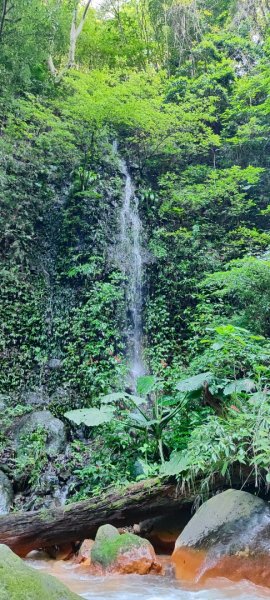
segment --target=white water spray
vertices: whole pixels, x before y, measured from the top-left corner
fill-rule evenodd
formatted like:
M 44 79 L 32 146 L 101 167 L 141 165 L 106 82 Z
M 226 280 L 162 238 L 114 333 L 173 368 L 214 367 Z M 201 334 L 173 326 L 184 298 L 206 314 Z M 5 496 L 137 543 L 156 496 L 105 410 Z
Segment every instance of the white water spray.
M 130 364 L 130 371 L 133 387 L 138 376 L 145 374 L 145 369 L 143 361 L 142 326 L 142 311 L 143 297 L 142 293 L 143 279 L 143 261 L 141 239 L 142 224 L 140 219 L 138 207 L 138 199 L 136 196 L 134 186 L 125 161 L 122 159 L 120 162 L 120 168 L 125 180 L 125 184 L 123 196 L 123 201 L 120 214 L 120 245 L 119 252 L 121 267 L 125 276 L 126 286 L 126 304 L 127 326 L 127 352 Z

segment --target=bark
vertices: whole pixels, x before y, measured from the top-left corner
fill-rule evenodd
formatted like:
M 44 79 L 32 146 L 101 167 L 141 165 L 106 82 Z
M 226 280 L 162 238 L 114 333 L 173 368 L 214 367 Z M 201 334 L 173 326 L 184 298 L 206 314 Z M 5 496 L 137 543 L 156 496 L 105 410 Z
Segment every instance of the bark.
M 90 8 L 91 0 L 86 3 L 80 22 L 77 26 L 77 22 L 78 6 L 74 9 L 73 14 L 71 27 L 70 32 L 70 42 L 69 53 L 68 68 L 72 68 L 75 64 L 75 57 L 77 41 L 82 31 L 87 15 L 89 8 Z
M 82 16 L 79 23 L 77 25 L 78 9 L 78 4 L 74 9 L 72 17 L 72 21 L 70 31 L 69 48 L 68 59 L 66 64 L 63 69 L 59 73 L 55 67 L 52 55 L 49 55 L 47 63 L 50 72 L 57 82 L 60 82 L 67 70 L 75 66 L 75 58 L 77 42 L 80 35 L 83 29 L 86 20 L 87 14 L 91 4 L 91 0 L 87 0 Z
M 56 77 L 57 75 L 57 69 L 55 67 L 53 60 L 52 55 L 49 55 L 48 60 L 48 67 L 50 72 L 53 77 Z
M 8 7 L 7 9 L 7 4 L 8 0 L 4 0 L 3 3 L 2 13 L 0 19 L 0 39 L 2 38 L 4 29 L 5 21 L 7 13 Z
M 163 483 L 158 479 L 153 479 L 134 484 L 124 489 L 110 491 L 98 497 L 69 505 L 61 508 L 5 515 L 0 517 L 0 542 L 9 546 L 13 551 L 21 556 L 25 556 L 30 550 L 74 542 L 94 537 L 99 526 L 105 523 L 110 523 L 117 527 L 132 525 L 142 520 L 169 513 L 182 505 L 192 501 L 192 498 L 177 494 L 176 486 L 167 482 Z

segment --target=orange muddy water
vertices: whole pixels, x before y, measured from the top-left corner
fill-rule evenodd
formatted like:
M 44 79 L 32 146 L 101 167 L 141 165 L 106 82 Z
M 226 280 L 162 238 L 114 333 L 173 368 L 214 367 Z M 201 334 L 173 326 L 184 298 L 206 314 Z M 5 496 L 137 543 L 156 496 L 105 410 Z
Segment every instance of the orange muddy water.
M 216 578 L 199 587 L 182 583 L 175 579 L 169 559 L 163 559 L 165 572 L 165 576 L 140 576 L 136 575 L 128 576 L 117 576 L 95 577 L 89 574 L 89 568 L 74 564 L 70 561 L 60 561 L 33 559 L 26 561 L 30 566 L 51 574 L 63 582 L 68 587 L 86 600 L 233 600 L 256 600 L 270 598 L 270 590 L 244 581 L 233 583 L 223 578 Z

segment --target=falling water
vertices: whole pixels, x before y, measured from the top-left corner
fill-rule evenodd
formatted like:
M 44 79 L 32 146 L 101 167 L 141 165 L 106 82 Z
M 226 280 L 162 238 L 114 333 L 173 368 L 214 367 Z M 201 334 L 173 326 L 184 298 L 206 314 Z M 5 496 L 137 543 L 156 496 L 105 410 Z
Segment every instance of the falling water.
M 134 386 L 137 377 L 145 373 L 145 368 L 143 362 L 142 337 L 142 307 L 143 261 L 141 240 L 142 224 L 139 216 L 138 201 L 132 180 L 128 170 L 126 162 L 122 159 L 120 162 L 120 169 L 125 181 L 122 205 L 120 215 L 120 261 L 122 270 L 125 276 L 126 288 L 127 339 L 127 352 L 130 363 L 131 384 Z

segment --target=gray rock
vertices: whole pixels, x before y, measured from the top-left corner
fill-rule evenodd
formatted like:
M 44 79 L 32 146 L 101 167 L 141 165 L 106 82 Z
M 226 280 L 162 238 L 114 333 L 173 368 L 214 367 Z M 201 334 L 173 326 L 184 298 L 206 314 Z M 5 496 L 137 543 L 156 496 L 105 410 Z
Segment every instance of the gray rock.
M 49 456 L 56 456 L 65 450 L 67 439 L 64 425 L 60 419 L 54 417 L 50 411 L 45 410 L 43 411 L 36 411 L 22 417 L 12 429 L 13 434 L 17 448 L 20 444 L 21 437 L 30 434 L 40 427 L 45 429 L 47 433 L 46 451 Z
M 213 497 L 202 505 L 186 526 L 176 541 L 175 549 L 182 547 L 202 548 L 205 549 L 212 546 L 216 543 L 220 544 L 224 538 L 226 545 L 230 538 L 237 537 L 243 532 L 244 526 L 251 522 L 252 518 L 262 514 L 269 510 L 265 502 L 261 499 L 249 493 L 237 490 L 230 489 Z
M 0 544 L 0 567 L 1 577 L 0 600 L 49 600 L 79 600 L 79 596 L 68 590 L 68 588 L 54 577 L 43 573 L 39 573 L 36 569 L 33 569 L 12 552 L 7 546 Z
M 48 405 L 50 401 L 49 397 L 43 389 L 44 388 L 38 388 L 38 389 L 25 392 L 22 397 L 24 404 L 31 406 L 41 406 Z
M 98 530 L 95 538 L 95 542 L 101 542 L 105 541 L 110 540 L 119 536 L 120 536 L 118 529 L 113 526 L 109 524 L 105 524 L 105 525 L 100 526 Z
M 184 529 L 177 540 L 172 558 L 175 567 L 176 575 L 181 581 L 203 582 L 214 577 L 226 577 L 236 582 L 246 578 L 256 584 L 270 587 L 269 559 L 270 555 L 269 544 L 270 518 L 270 510 L 268 504 L 261 499 L 246 492 L 231 489 L 215 496 L 203 504 Z
M 13 503 L 14 496 L 13 491 L 12 485 L 10 481 L 6 475 L 1 470 L 0 472 L 0 514 L 5 514 L 9 512 L 11 504 Z

